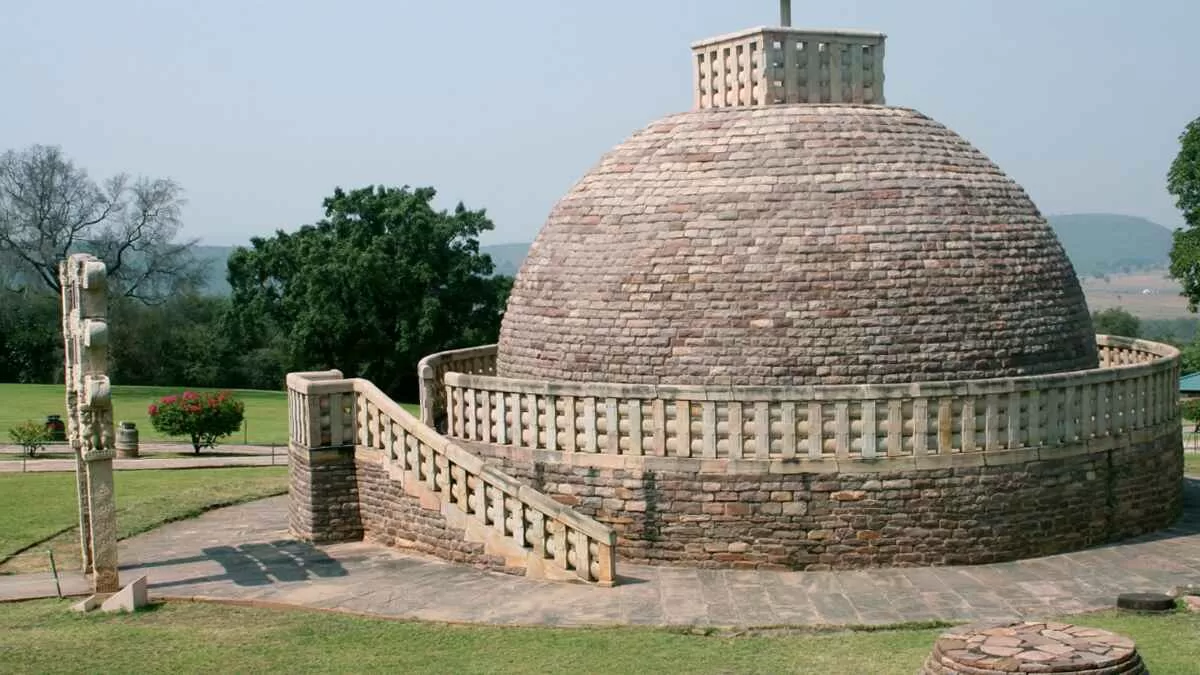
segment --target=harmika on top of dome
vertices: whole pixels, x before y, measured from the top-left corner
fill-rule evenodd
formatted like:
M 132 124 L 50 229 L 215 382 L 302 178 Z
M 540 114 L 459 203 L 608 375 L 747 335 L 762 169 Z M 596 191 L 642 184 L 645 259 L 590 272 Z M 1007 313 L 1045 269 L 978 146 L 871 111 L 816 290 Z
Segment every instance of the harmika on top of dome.
M 851 103 L 787 103 L 791 100 L 883 100 L 879 59 L 882 45 L 837 47 L 837 33 L 808 34 L 788 29 L 758 29 L 726 38 L 761 46 L 740 51 L 718 47 L 712 54 L 758 54 L 737 76 L 746 87 L 722 86 L 726 105 L 679 114 L 654 122 L 605 155 L 555 206 L 516 278 L 501 330 L 496 374 L 509 378 L 647 384 L 768 385 L 858 384 L 973 379 L 1060 372 L 1097 367 L 1094 332 L 1080 285 L 1060 243 L 1025 192 L 977 149 L 942 125 L 910 109 Z M 825 61 L 798 59 L 812 74 L 794 81 L 821 84 L 810 92 L 775 81 L 779 94 L 763 93 L 773 76 L 762 64 L 783 63 L 778 50 L 824 57 Z M 829 77 L 831 62 L 859 69 Z M 761 98 L 781 101 L 771 105 L 750 105 Z M 709 78 L 721 68 L 700 65 Z

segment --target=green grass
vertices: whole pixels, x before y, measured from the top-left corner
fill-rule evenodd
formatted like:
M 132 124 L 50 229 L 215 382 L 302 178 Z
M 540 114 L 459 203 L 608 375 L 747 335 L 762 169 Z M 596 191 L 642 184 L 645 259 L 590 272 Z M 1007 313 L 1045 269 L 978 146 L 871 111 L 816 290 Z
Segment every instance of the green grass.
M 284 391 L 235 390 L 233 394 L 245 404 L 245 419 L 243 430 L 226 439 L 225 443 L 275 444 L 284 445 L 288 442 L 287 397 Z M 64 389 L 62 385 L 0 384 L 0 442 L 8 444 L 7 430 L 17 423 L 27 420 L 43 421 L 48 414 L 65 415 Z M 163 436 L 152 428 L 148 414 L 148 406 L 165 396 L 182 393 L 186 387 L 161 387 L 113 386 L 114 421 L 130 421 L 137 424 L 140 439 L 144 441 L 167 441 L 188 442 L 184 438 Z M 194 391 L 211 391 L 203 388 Z
M 287 396 L 283 391 L 233 390 L 234 395 L 245 403 L 245 420 L 242 430 L 223 440 L 225 444 L 286 445 L 288 441 Z M 47 414 L 65 414 L 64 389 L 61 385 L 0 384 L 0 444 L 10 443 L 7 431 L 17 423 L 27 420 L 44 421 Z M 137 424 L 141 441 L 188 443 L 186 438 L 162 436 L 151 427 L 148 413 L 149 405 L 168 395 L 183 393 L 187 387 L 163 387 L 113 386 L 114 421 L 130 421 Z M 402 404 L 411 413 L 419 415 L 418 405 Z M 196 388 L 197 392 L 216 390 Z
M 1193 453 L 1189 453 L 1184 455 L 1184 473 L 1190 475 L 1200 477 L 1200 454 Z
M 286 467 L 240 467 L 216 469 L 119 471 L 114 474 L 119 535 L 123 538 L 148 530 L 163 523 L 194 516 L 210 508 L 287 492 Z M 0 565 L 0 572 L 27 572 L 47 567 L 45 549 L 51 548 L 62 567 L 72 568 L 78 565 L 76 530 L 77 509 L 73 472 L 19 473 L 0 474 L 0 561 L 37 542 L 49 541 Z
M 79 615 L 67 611 L 67 602 L 52 600 L 0 605 L 0 663 L 16 672 L 94 672 L 100 663 L 106 672 L 426 672 L 457 673 L 866 673 L 880 675 L 916 673 L 941 629 L 809 632 L 762 636 L 717 637 L 646 628 L 590 629 L 506 628 L 389 621 L 307 611 L 293 611 L 186 603 L 166 603 L 132 615 Z M 1194 675 L 1200 659 L 1200 615 L 1137 616 L 1108 613 L 1067 619 L 1081 624 L 1108 629 L 1132 637 L 1155 675 Z

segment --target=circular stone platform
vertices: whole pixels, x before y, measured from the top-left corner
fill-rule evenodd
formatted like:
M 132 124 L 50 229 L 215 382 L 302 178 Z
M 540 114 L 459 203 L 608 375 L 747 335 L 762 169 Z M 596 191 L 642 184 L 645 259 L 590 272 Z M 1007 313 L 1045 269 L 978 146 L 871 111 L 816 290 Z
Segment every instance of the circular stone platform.
M 983 154 L 951 130 L 913 110 L 863 105 L 783 105 L 686 112 L 653 123 L 608 153 L 554 208 L 519 272 L 503 319 L 496 375 L 503 377 L 566 382 L 695 385 L 819 385 L 960 380 L 1055 373 L 1096 367 L 1097 357 L 1089 315 L 1078 281 L 1059 242 L 1026 193 Z
M 987 626 L 974 625 L 952 630 L 941 635 L 922 671 L 925 675 L 999 675 L 1007 673 L 1078 673 L 1113 675 L 1124 673 L 1144 673 L 1148 672 L 1131 639 L 1103 630 L 1061 623 L 1008 622 Z

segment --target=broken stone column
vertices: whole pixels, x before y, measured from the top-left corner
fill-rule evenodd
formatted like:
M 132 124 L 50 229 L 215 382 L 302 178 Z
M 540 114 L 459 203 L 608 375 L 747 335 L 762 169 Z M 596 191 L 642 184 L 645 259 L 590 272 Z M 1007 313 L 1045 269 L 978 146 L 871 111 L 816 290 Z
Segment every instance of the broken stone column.
M 94 592 L 98 594 L 111 593 L 119 590 L 115 504 L 112 465 L 114 454 L 114 433 L 110 383 L 107 374 L 107 274 L 105 264 L 91 255 L 76 254 L 60 264 L 63 311 L 64 353 L 68 440 L 75 454 L 82 559 L 85 572 L 91 576 Z

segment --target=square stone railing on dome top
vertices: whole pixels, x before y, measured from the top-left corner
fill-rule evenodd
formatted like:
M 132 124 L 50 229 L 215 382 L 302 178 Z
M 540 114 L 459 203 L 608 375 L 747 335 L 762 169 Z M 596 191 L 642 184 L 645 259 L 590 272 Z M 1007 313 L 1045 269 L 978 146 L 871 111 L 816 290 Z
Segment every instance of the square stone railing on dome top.
M 817 31 L 789 28 L 772 28 L 760 27 L 693 43 L 695 108 L 699 109 L 805 103 L 828 103 L 885 104 L 883 67 L 885 36 L 879 33 L 840 31 Z
M 350 446 L 381 451 L 390 475 L 402 481 L 417 481 L 443 501 L 538 558 L 543 566 L 552 566 L 587 581 L 611 586 L 615 579 L 615 535 L 610 528 L 578 513 L 497 470 L 422 423 L 365 379 L 343 379 L 339 371 L 288 374 L 290 436 L 293 447 L 310 450 Z
M 448 372 L 444 376 L 447 435 L 464 440 L 539 450 L 600 455 L 657 456 L 721 460 L 773 460 L 785 465 L 816 461 L 908 460 L 992 453 L 1001 461 L 1000 453 L 1081 446 L 1095 450 L 1122 435 L 1177 424 L 1178 351 L 1166 345 L 1098 335 L 1101 368 L 1069 373 L 972 381 L 915 383 L 898 385 L 766 387 L 700 387 L 541 382 Z

